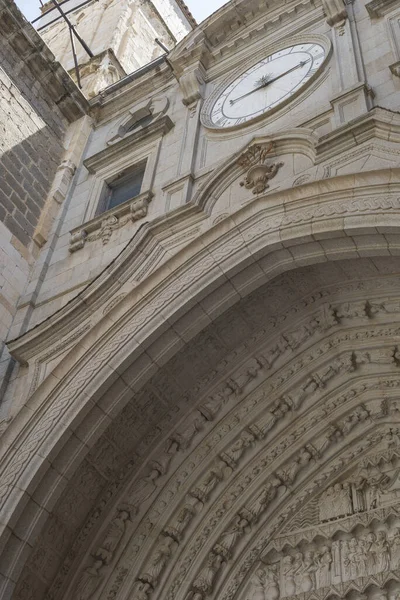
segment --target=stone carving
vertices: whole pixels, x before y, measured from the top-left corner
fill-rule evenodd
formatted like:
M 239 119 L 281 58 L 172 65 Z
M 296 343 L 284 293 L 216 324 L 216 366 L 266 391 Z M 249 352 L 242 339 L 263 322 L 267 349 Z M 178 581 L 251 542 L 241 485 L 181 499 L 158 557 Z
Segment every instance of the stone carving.
M 272 500 L 274 500 L 277 495 L 279 486 L 282 486 L 282 481 L 277 477 L 272 476 L 261 492 L 256 497 L 252 503 L 242 509 L 239 513 L 251 523 L 256 522 L 260 516 L 266 509 Z
M 233 469 L 236 468 L 238 462 L 248 447 L 254 442 L 255 438 L 251 433 L 247 433 L 245 432 L 235 441 L 227 451 L 220 454 L 221 459 L 230 467 Z
M 197 412 L 192 418 L 187 420 L 171 437 L 171 440 L 175 441 L 178 444 L 179 448 L 185 450 L 190 447 L 191 443 L 194 438 L 201 430 L 205 421 L 205 417 L 200 413 L 200 417 Z
M 310 444 L 300 449 L 297 457 L 287 466 L 276 471 L 276 475 L 285 485 L 289 486 L 293 484 L 298 474 L 303 468 L 307 466 L 312 459 L 317 455 L 316 451 Z
M 130 518 L 130 514 L 127 510 L 118 510 L 117 514 L 111 522 L 108 528 L 104 539 L 101 545 L 94 554 L 95 558 L 102 560 L 105 564 L 109 564 L 112 560 L 126 530 L 127 522 Z
M 205 476 L 198 486 L 190 491 L 190 495 L 197 499 L 203 503 L 207 500 L 212 491 L 215 487 L 219 481 L 223 480 L 223 464 L 217 462 L 210 470 Z
M 195 509 L 192 505 L 187 503 L 181 508 L 173 525 L 168 526 L 164 529 L 164 533 L 172 538 L 178 542 L 182 539 L 182 535 L 185 529 L 189 524 L 191 520 L 195 514 Z
M 101 239 L 104 246 L 108 244 L 114 231 L 124 226 L 129 222 L 133 222 L 143 218 L 148 214 L 148 206 L 152 196 L 150 192 L 141 194 L 139 197 L 133 199 L 114 208 L 112 214 L 106 213 L 105 218 L 98 217 L 87 223 L 78 230 L 74 230 L 71 234 L 69 250 L 71 253 L 83 248 L 86 243 Z
M 96 560 L 93 564 L 85 569 L 79 579 L 76 585 L 74 597 L 78 600 L 89 600 L 93 595 L 99 586 L 104 577 L 103 571 L 105 566 L 103 560 Z
M 263 193 L 269 186 L 268 182 L 276 176 L 279 170 L 284 164 L 283 162 L 274 163 L 267 165 L 265 161 L 267 157 L 273 149 L 273 143 L 267 145 L 255 145 L 251 147 L 239 157 L 238 164 L 248 170 L 244 180 L 239 183 L 247 189 L 252 189 L 253 194 Z
M 326 540 L 320 548 L 315 547 L 316 543 L 300 552 L 297 547 L 279 554 L 278 561 L 256 571 L 252 584 L 254 592 L 261 593 L 261 588 L 265 588 L 266 583 L 272 587 L 273 598 L 286 597 L 308 593 L 319 589 L 325 588 L 359 578 L 387 572 L 396 568 L 399 562 L 400 528 L 396 527 L 393 531 L 388 533 L 381 528 L 375 532 L 370 530 L 341 540 Z M 264 575 L 269 572 L 269 579 Z
M 134 588 L 132 592 L 131 600 L 148 600 L 151 589 L 152 589 L 149 583 L 145 583 L 140 581 L 136 582 L 135 583 Z
M 150 584 L 153 588 L 157 583 L 168 561 L 171 557 L 176 545 L 175 540 L 168 536 L 163 539 L 158 546 L 148 565 L 145 573 L 139 577 L 140 581 Z
M 293 408 L 293 404 L 288 397 L 284 398 L 283 397 L 274 402 L 270 410 L 260 419 L 255 424 L 251 424 L 249 428 L 254 435 L 259 439 L 265 438 L 278 422 Z
M 213 548 L 213 552 L 222 556 L 226 561 L 230 558 L 235 545 L 239 539 L 244 533 L 249 526 L 249 522 L 245 519 L 240 516 L 238 516 L 228 528 L 220 537 L 217 543 Z
M 201 600 L 212 592 L 216 574 L 221 567 L 224 561 L 224 559 L 222 555 L 211 552 L 207 558 L 206 564 L 194 580 L 192 584 L 192 589 L 195 593 L 192 600 Z

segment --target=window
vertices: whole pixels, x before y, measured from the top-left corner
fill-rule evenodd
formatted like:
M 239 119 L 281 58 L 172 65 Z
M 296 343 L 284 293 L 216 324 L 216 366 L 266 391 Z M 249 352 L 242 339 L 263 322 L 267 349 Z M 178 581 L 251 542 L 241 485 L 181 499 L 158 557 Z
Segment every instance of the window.
M 140 194 L 146 165 L 145 163 L 142 163 L 122 172 L 112 179 L 107 182 L 104 190 L 102 199 L 100 203 L 98 212 L 104 212 L 132 199 Z

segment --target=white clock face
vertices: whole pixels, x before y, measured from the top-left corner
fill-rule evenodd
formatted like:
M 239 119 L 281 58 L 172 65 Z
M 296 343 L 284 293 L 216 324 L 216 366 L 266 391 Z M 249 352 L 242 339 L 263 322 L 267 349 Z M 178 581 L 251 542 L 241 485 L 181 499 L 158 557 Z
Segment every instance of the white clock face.
M 314 75 L 325 60 L 326 50 L 319 44 L 308 43 L 290 46 L 271 55 L 260 61 L 244 72 L 224 90 L 212 107 L 210 115 L 212 125 L 219 127 L 230 127 L 242 124 L 259 116 L 276 107 L 287 100 Z

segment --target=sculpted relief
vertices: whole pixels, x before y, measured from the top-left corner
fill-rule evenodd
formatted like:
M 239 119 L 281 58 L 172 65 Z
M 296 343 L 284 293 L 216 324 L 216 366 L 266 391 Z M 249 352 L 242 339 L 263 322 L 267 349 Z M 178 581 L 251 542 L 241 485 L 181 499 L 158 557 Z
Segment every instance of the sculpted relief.
M 365 589 L 371 584 L 382 583 L 400 569 L 400 487 L 399 474 L 400 460 L 397 452 L 400 447 L 399 431 L 390 429 L 385 438 L 389 449 L 374 456 L 363 459 L 351 477 L 344 481 L 335 483 L 327 488 L 314 502 L 318 511 L 308 511 L 309 520 L 312 513 L 318 524 L 315 528 L 304 522 L 305 527 L 280 536 L 273 542 L 273 548 L 256 567 L 250 580 L 249 600 L 276 600 L 299 595 L 325 598 L 330 588 L 336 590 Z

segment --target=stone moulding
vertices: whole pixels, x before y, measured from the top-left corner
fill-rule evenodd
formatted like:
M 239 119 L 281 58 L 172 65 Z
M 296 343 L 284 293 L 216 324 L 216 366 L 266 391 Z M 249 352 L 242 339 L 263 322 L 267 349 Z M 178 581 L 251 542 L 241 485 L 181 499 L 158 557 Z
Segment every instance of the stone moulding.
M 101 214 L 83 225 L 71 230 L 70 246 L 69 251 L 72 253 L 84 247 L 86 243 L 100 239 L 105 246 L 110 239 L 114 230 L 118 229 L 130 222 L 134 222 L 143 218 L 147 215 L 148 207 L 153 195 L 151 191 L 146 191 L 120 205 Z
M 170 131 L 174 125 L 169 116 L 163 115 L 152 122 L 147 126 L 136 130 L 126 135 L 119 141 L 108 147 L 96 154 L 86 159 L 83 163 L 90 173 L 95 173 L 120 156 L 125 154 L 133 148 L 133 147 L 156 137 L 161 137 Z
M 366 3 L 365 7 L 369 14 L 373 18 L 378 18 L 383 16 L 398 6 L 398 0 L 371 0 L 370 2 Z

